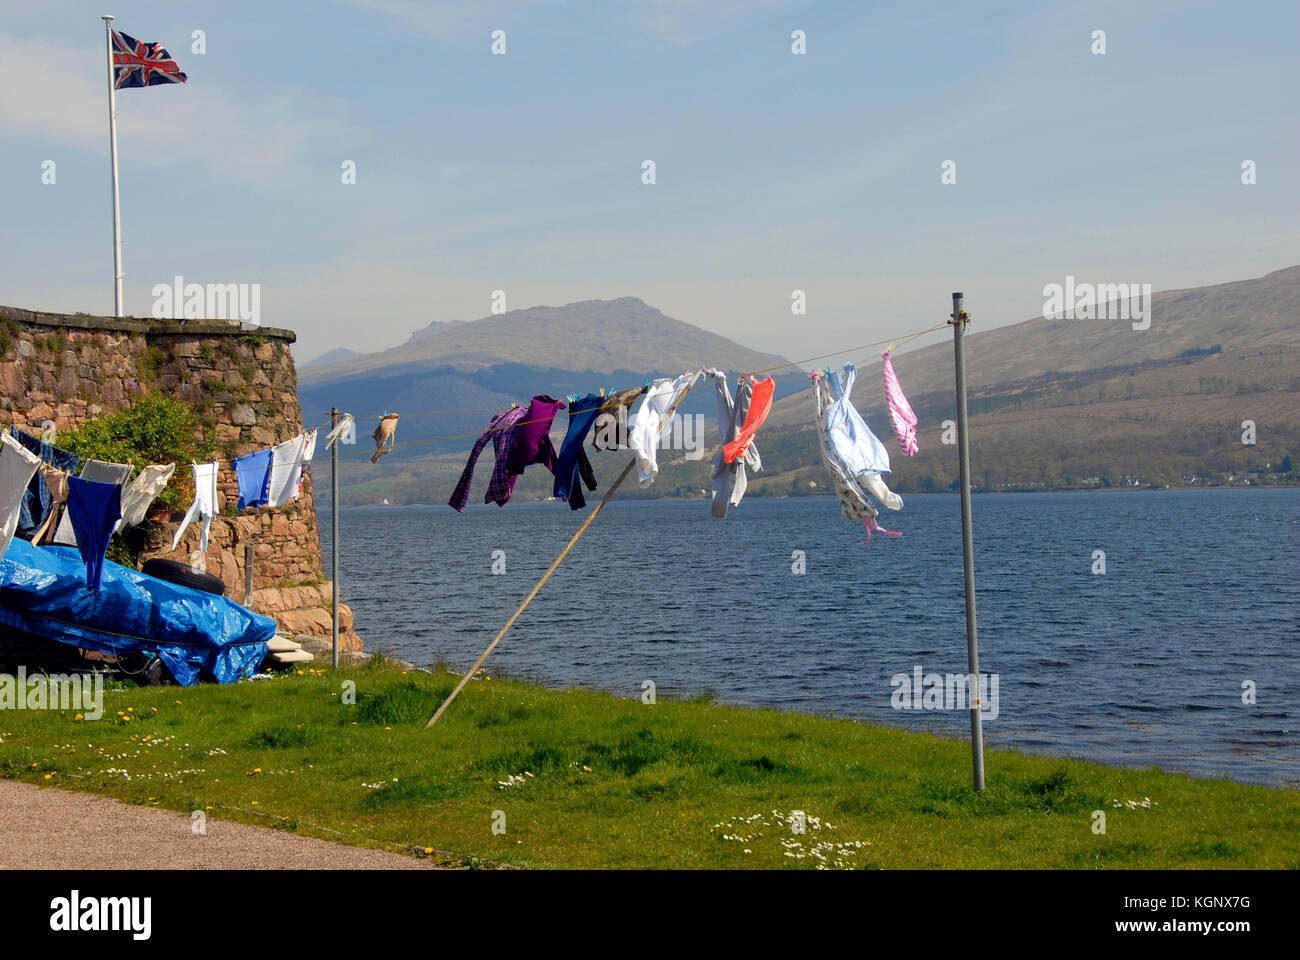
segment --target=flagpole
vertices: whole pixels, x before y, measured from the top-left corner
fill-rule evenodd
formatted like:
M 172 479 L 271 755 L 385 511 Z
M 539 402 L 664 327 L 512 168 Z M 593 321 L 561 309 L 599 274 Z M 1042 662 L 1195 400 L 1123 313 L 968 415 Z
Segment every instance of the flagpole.
M 117 141 L 115 115 L 115 76 L 113 56 L 111 22 L 115 19 L 113 15 L 103 15 L 106 31 L 106 41 L 111 169 L 114 245 L 114 301 L 115 317 L 123 317 L 123 308 L 121 254 L 120 207 L 119 203 Z

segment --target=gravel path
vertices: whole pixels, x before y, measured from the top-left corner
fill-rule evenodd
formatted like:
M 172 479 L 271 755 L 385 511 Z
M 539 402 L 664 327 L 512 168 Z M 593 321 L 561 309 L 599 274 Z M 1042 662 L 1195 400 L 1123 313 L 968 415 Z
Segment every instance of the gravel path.
M 205 835 L 193 835 L 190 817 L 172 811 L 127 805 L 112 799 L 0 779 L 0 869 L 28 868 L 125 869 L 409 869 L 434 868 L 434 862 L 391 852 L 361 848 L 275 830 L 207 817 Z

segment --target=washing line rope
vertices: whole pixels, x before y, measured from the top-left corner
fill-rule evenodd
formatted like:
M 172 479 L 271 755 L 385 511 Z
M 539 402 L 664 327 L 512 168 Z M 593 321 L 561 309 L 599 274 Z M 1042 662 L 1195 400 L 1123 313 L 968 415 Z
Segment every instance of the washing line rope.
M 902 336 L 886 338 L 870 343 L 755 371 L 750 375 L 758 375 L 792 366 L 800 366 L 848 353 L 852 353 L 887 344 L 904 345 L 922 336 L 943 329 L 948 326 L 946 321 L 933 327 Z M 485 430 L 481 429 L 393 445 L 387 452 L 453 440 L 480 436 L 484 433 L 506 428 L 490 427 Z M 500 407 L 487 410 L 465 410 L 431 411 L 400 415 L 404 417 L 463 414 L 482 412 L 500 412 Z M 367 449 L 353 452 L 339 454 L 340 459 L 355 457 L 367 457 L 372 454 Z M 807 374 L 802 372 L 798 374 L 772 376 L 773 380 L 796 380 L 806 378 Z M 511 428 L 539 421 L 518 421 L 510 425 Z M 880 357 L 868 357 L 858 362 L 859 366 Z M 696 389 L 705 384 L 696 382 L 686 392 Z M 726 379 L 739 381 L 745 374 Z

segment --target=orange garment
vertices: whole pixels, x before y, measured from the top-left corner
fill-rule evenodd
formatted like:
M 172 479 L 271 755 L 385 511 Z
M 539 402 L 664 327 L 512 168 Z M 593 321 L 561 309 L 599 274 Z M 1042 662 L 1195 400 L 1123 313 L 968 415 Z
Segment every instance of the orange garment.
M 732 463 L 739 457 L 744 455 L 759 428 L 766 419 L 772 407 L 775 382 L 770 376 L 763 380 L 758 380 L 750 376 L 753 391 L 746 420 L 734 440 L 723 446 L 723 458 L 725 463 Z

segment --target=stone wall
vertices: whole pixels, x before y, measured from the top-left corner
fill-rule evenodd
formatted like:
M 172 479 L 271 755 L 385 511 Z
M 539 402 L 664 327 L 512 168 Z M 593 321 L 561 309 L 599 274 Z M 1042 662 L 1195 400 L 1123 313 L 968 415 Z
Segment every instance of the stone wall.
M 279 508 L 246 510 L 236 515 L 237 485 L 229 460 L 291 438 L 304 429 L 290 347 L 296 338 L 291 331 L 272 328 L 241 331 L 237 323 L 124 319 L 41 313 L 0 306 L 0 420 L 23 428 L 48 417 L 62 431 L 131 405 L 135 399 L 155 390 L 191 405 L 204 427 L 199 438 L 207 460 L 223 460 L 218 480 L 220 515 L 213 519 L 204 566 L 224 581 L 228 596 L 245 603 L 245 545 L 254 544 L 253 609 L 277 619 L 283 632 L 329 638 L 331 589 L 323 566 L 310 469 L 305 469 L 300 498 Z M 141 560 L 158 555 L 188 563 L 198 550 L 200 523 L 192 524 L 173 554 L 170 543 L 183 513 L 153 513 L 142 529 L 146 543 Z M 340 646 L 361 650 L 349 608 L 340 605 Z M 188 464 L 177 464 L 177 474 L 188 476 Z M 323 430 L 317 450 L 323 453 Z

